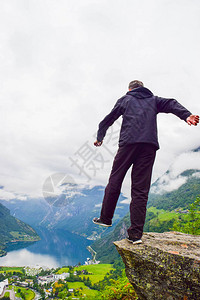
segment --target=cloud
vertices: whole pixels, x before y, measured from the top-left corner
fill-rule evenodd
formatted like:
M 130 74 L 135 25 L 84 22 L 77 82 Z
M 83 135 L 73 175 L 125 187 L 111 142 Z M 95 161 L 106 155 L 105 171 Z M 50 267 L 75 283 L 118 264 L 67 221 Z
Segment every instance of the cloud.
M 159 178 L 155 185 L 151 187 L 151 192 L 154 193 L 158 193 L 158 194 L 166 192 L 170 192 L 177 189 L 182 185 L 187 182 L 188 178 L 188 176 L 181 175 L 184 171 L 192 169 L 195 170 L 200 170 L 200 153 L 199 151 L 197 152 L 189 152 L 180 154 L 169 168 L 169 170 L 163 175 Z M 200 175 L 200 171 L 198 172 L 194 172 L 191 176 L 195 177 L 199 177 Z
M 198 89 L 199 75 L 199 58 L 200 42 L 196 37 L 199 31 L 199 15 L 200 3 L 196 1 L 175 1 L 143 0 L 138 6 L 136 1 L 129 0 L 123 1 L 88 0 L 66 1 L 46 0 L 36 1 L 12 0 L 2 2 L 0 14 L 0 34 L 1 38 L 0 59 L 1 66 L 0 75 L 0 95 L 1 99 L 0 136 L 2 146 L 0 150 L 0 161 L 1 165 L 0 182 L 8 192 L 41 197 L 43 183 L 52 174 L 61 172 L 72 175 L 78 183 L 88 183 L 88 178 L 69 160 L 87 142 L 93 147 L 94 135 L 101 120 L 112 108 L 119 97 L 126 93 L 129 81 L 137 78 L 142 80 L 154 93 L 164 97 L 174 97 L 195 114 L 199 111 Z M 161 150 L 158 151 L 153 177 L 154 181 L 165 172 L 178 155 L 199 145 L 197 138 L 199 128 L 191 128 L 174 116 L 162 115 L 158 117 Z M 90 184 L 106 184 L 112 164 L 113 155 L 104 156 L 108 160 L 89 181 Z M 126 181 L 122 188 L 126 192 L 130 186 Z M 117 145 L 109 146 L 114 154 L 117 150 Z
M 0 189 L 0 199 L 3 200 L 7 200 L 7 201 L 16 199 L 20 200 L 24 201 L 22 200 L 27 200 L 27 195 L 24 195 L 10 192 L 3 189 Z
M 200 170 L 200 153 L 199 151 L 197 152 L 193 152 L 183 153 L 178 156 L 175 161 L 170 168 L 170 173 L 175 177 L 179 175 L 181 173 L 186 170 L 192 169 L 196 169 Z
M 192 176 L 195 177 L 200 178 L 200 173 L 198 171 L 197 173 L 193 173 Z
M 166 192 L 170 192 L 177 189 L 182 185 L 187 182 L 187 177 L 179 176 L 176 178 L 170 175 L 165 174 L 165 175 L 162 176 L 158 183 L 158 187 L 154 187 L 154 185 L 151 189 L 151 193 L 162 194 L 160 193 Z

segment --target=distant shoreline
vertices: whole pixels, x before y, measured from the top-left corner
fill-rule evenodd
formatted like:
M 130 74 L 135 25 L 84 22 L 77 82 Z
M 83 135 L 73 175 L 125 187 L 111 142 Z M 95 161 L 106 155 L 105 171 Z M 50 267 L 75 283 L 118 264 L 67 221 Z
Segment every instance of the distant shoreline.
M 5 243 L 3 247 L 0 250 L 0 257 L 2 257 L 6 256 L 9 251 L 6 251 L 7 248 L 9 248 L 9 246 L 13 246 L 18 244 L 25 243 L 29 244 L 30 243 L 34 243 L 40 240 L 40 238 L 36 238 L 38 239 L 28 240 L 16 240 L 16 239 Z

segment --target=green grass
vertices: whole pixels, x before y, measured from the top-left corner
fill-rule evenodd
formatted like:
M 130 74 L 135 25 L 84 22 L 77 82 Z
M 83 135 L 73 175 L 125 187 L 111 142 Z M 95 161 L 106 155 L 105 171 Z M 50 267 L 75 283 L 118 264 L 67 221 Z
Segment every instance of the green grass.
M 200 212 L 199 214 L 197 210 L 195 213 L 195 219 L 192 224 L 192 219 L 191 214 L 190 212 L 186 213 L 181 213 L 173 211 L 175 210 L 170 211 L 166 211 L 162 209 L 158 209 L 154 207 L 150 207 L 147 211 L 147 219 L 149 213 L 149 218 L 147 222 L 145 224 L 144 230 L 147 231 L 151 231 L 160 232 L 169 231 L 173 230 L 188 233 L 192 233 L 192 230 L 195 230 L 195 234 L 200 234 L 200 229 L 198 224 L 199 224 L 197 220 L 199 219 L 200 221 Z M 153 214 L 153 216 L 150 215 Z
M 95 290 L 93 290 L 89 288 L 86 286 L 85 285 L 83 282 L 68 282 L 68 285 L 69 289 L 73 289 L 78 290 L 81 288 L 83 289 L 81 290 L 80 290 L 82 294 L 86 294 L 86 296 L 95 296 L 99 294 L 99 292 Z
M 151 220 L 154 220 L 158 218 L 158 220 L 162 222 L 167 221 L 168 221 L 174 218 L 174 219 L 178 219 L 178 218 L 180 215 L 182 219 L 186 221 L 190 218 L 188 214 L 183 214 L 173 211 L 167 211 L 162 209 L 158 209 L 154 207 L 150 207 L 149 209 L 148 207 L 148 212 L 152 212 L 157 216 Z
M 84 265 L 74 268 L 74 272 L 76 270 L 86 270 L 91 273 L 95 275 L 103 275 L 105 276 L 107 272 L 109 272 L 113 269 L 113 265 L 111 264 L 95 264 L 93 265 Z
M 69 272 L 69 268 L 68 267 L 64 267 L 60 269 L 55 273 L 57 274 L 68 273 Z
M 15 272 L 19 272 L 23 274 L 23 267 L 0 267 L 0 273 L 4 273 L 4 272 L 8 273 L 11 272 L 11 273 Z
M 100 264 L 96 265 L 89 265 L 76 267 L 72 270 L 75 271 L 87 270 L 90 274 L 84 274 L 78 275 L 82 278 L 84 277 L 87 278 L 89 277 L 90 281 L 91 279 L 92 284 L 96 283 L 104 279 L 105 275 L 113 269 L 113 268 L 112 264 Z M 87 297 L 96 297 L 99 293 L 98 291 L 91 289 L 88 287 L 82 282 L 67 282 L 68 286 L 69 289 L 80 290 L 81 293 Z M 56 273 L 60 274 L 64 272 L 68 272 L 70 270 L 67 268 L 62 268 Z M 79 289 L 82 288 L 81 290 Z
M 89 276 L 89 278 L 92 283 L 93 284 L 98 282 L 104 279 L 105 275 L 99 275 L 101 274 L 98 275 L 80 275 L 81 279 L 82 278 L 85 276 L 85 278 L 88 278 Z
M 20 297 L 20 293 L 17 293 L 17 290 L 20 289 L 25 295 L 25 300 L 31 300 L 35 298 L 35 294 L 32 290 L 21 287 L 19 287 L 15 286 L 14 289 L 15 293 L 16 292 L 15 296 L 18 297 Z
M 87 270 L 87 271 L 92 274 L 86 274 L 78 275 L 82 278 L 84 277 L 87 278 L 88 276 L 91 281 L 93 285 L 95 283 L 104 279 L 105 275 L 113 269 L 112 264 L 98 264 L 96 265 L 80 266 L 76 268 L 73 269 L 76 270 Z
M 162 221 L 167 221 L 173 218 L 175 218 L 175 220 L 178 216 L 176 212 L 164 212 L 166 213 L 161 213 L 159 216 L 159 220 Z
M 16 231 L 10 231 L 10 233 L 14 238 L 19 239 L 19 238 L 24 236 L 24 235 Z
M 86 270 L 91 274 L 83 274 L 79 275 L 82 279 L 84 276 L 87 280 L 88 276 L 90 280 L 91 280 L 92 284 L 96 283 L 104 279 L 105 275 L 113 269 L 113 268 L 112 264 L 100 264 L 96 265 L 84 265 L 73 268 L 73 272 L 78 271 Z M 90 289 L 90 288 L 86 286 L 83 282 L 79 282 L 75 281 L 76 282 L 67 282 L 69 290 L 70 289 L 78 290 L 89 299 L 91 297 L 92 299 L 96 297 L 99 293 L 97 290 Z M 69 268 L 65 267 L 63 267 L 57 271 L 57 274 L 60 274 L 64 272 L 69 272 Z M 60 292 L 60 297 L 62 297 L 63 298 L 66 292 L 65 290 L 64 290 Z
M 95 296 L 99 294 L 99 292 L 95 290 L 90 289 L 87 287 L 85 288 L 83 288 L 82 292 L 83 296 L 85 294 L 87 296 Z
M 158 209 L 154 207 L 150 207 L 149 209 L 148 207 L 148 212 L 150 212 L 154 213 L 157 217 L 157 218 L 155 216 L 154 220 L 156 218 L 157 220 L 158 217 L 158 220 L 162 222 L 167 221 L 168 221 L 174 218 L 175 219 L 177 219 L 179 214 L 173 211 L 167 211 L 162 209 Z
M 30 234 L 26 233 L 25 232 L 21 233 L 17 231 L 10 231 L 10 233 L 13 237 L 15 240 L 20 241 L 38 241 L 40 238 L 37 236 L 31 236 Z
M 84 283 L 82 282 L 68 282 L 67 285 L 68 283 L 68 288 L 71 289 L 79 289 L 80 287 L 85 288 L 86 287 Z

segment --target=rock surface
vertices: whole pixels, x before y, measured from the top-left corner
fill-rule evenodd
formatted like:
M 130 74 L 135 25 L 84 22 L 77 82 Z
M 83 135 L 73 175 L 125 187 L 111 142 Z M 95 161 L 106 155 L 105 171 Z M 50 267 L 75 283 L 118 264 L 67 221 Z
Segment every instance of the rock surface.
M 138 295 L 140 300 L 157 300 L 161 299 L 172 300 L 196 300 L 200 299 L 200 236 L 191 235 L 175 232 L 167 232 L 165 233 L 145 233 L 142 238 L 143 242 L 142 244 L 133 245 L 125 239 L 114 243 L 125 264 L 127 277 L 133 286 Z

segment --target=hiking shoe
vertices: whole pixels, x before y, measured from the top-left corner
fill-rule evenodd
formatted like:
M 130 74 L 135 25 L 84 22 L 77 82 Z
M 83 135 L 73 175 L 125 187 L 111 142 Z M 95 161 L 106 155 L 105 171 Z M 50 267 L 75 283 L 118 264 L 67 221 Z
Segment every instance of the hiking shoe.
M 107 224 L 104 222 L 99 218 L 95 217 L 95 219 L 94 217 L 92 221 L 94 221 L 92 222 L 98 225 L 100 225 L 106 227 L 110 227 L 113 225 L 111 224 Z
M 142 243 L 142 240 L 137 238 L 133 238 L 133 239 L 129 237 L 127 238 L 126 238 L 128 242 L 132 243 L 133 244 L 138 244 Z

